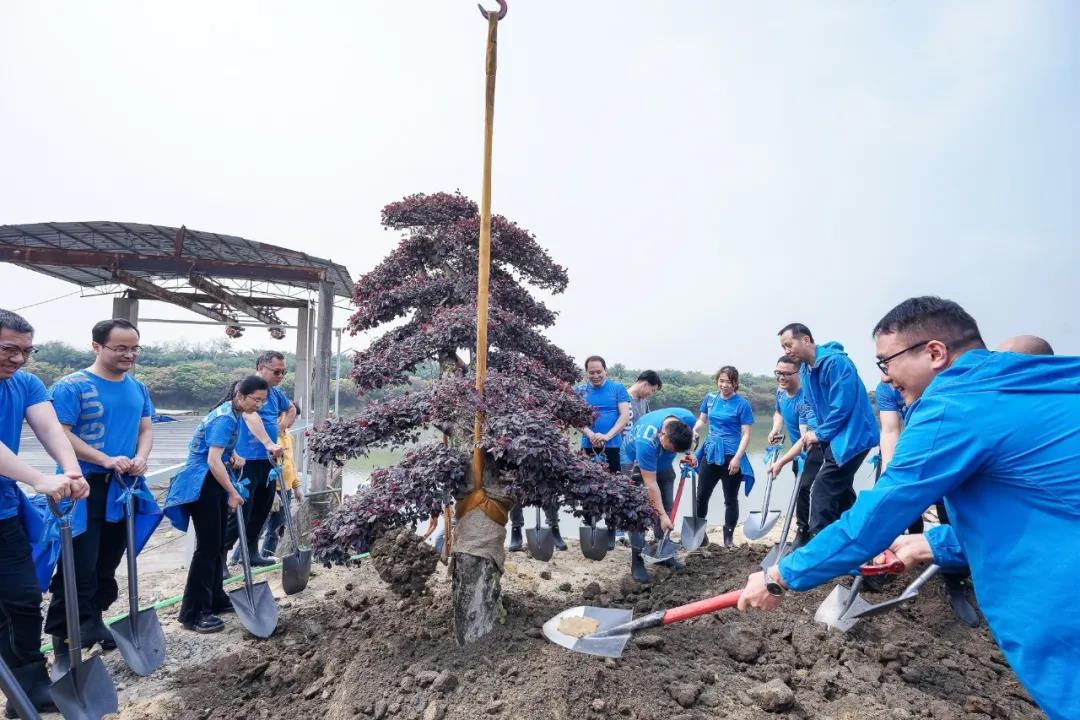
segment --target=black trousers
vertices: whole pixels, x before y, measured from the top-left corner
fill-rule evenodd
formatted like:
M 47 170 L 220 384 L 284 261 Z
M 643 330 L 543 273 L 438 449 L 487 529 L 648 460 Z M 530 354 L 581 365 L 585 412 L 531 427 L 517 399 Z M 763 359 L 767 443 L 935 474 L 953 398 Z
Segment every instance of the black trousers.
M 712 494 L 718 483 L 722 485 L 725 507 L 724 528 L 734 528 L 738 521 L 739 513 L 738 492 L 743 480 L 741 472 L 733 475 L 728 472 L 728 466 L 733 456 L 725 456 L 723 465 L 703 462 L 699 474 L 700 485 L 695 512 L 695 516 L 701 518 L 707 517 L 709 504 Z
M 105 520 L 108 489 L 111 473 L 90 473 L 86 478 L 90 486 L 90 495 L 85 501 L 87 524 L 85 532 L 73 538 L 73 557 L 75 569 L 80 624 L 100 616 L 119 597 L 115 573 L 126 551 L 126 527 L 124 522 L 110 523 Z M 57 566 L 49 588 L 51 597 L 44 628 L 48 634 L 66 638 L 68 633 L 66 618 L 64 584 L 62 561 Z
M 656 479 L 661 495 L 661 499 L 665 513 L 670 514 L 673 502 L 673 489 L 675 477 L 675 470 L 669 467 L 657 470 Z M 644 547 L 644 532 L 631 532 L 630 536 L 632 552 L 639 553 Z M 644 482 L 639 469 L 636 465 L 631 472 L 631 481 L 640 485 Z M 657 521 L 653 528 L 656 535 L 660 536 L 660 526 Z
M 809 530 L 811 535 L 815 535 L 836 520 L 855 503 L 853 484 L 855 473 L 862 464 L 870 449 L 862 451 L 842 465 L 837 464 L 830 447 L 826 444 L 823 450 L 824 458 L 821 468 L 812 484 L 809 514 Z
M 599 455 L 603 455 L 607 462 L 609 469 L 612 473 L 616 473 L 620 471 L 620 448 L 606 447 L 600 449 L 593 447 L 588 447 L 584 448 L 584 452 L 591 458 Z
M 182 623 L 197 622 L 204 614 L 218 612 L 230 603 L 223 589 L 226 517 L 233 514 L 228 509 L 226 492 L 210 472 L 204 479 L 202 491 L 198 500 L 187 505 L 195 532 L 196 544 L 190 565 L 182 602 L 178 617 Z
M 272 508 L 276 490 L 274 485 L 267 482 L 272 466 L 270 460 L 247 460 L 244 465 L 242 477 L 247 479 L 249 496 L 244 505 L 244 513 L 247 543 L 250 553 L 257 554 L 259 546 L 258 540 Z M 237 513 L 228 513 L 227 525 L 225 535 L 225 550 L 232 549 L 238 539 Z
M 27 665 L 44 663 L 44 657 L 39 650 L 41 635 L 41 595 L 31 554 L 30 544 L 20 518 L 16 517 L 0 520 L 0 656 L 13 669 Z
M 796 521 L 797 531 L 805 534 L 809 533 L 809 523 L 811 488 L 816 477 L 824 461 L 824 453 L 820 444 L 814 444 L 806 454 L 802 474 L 797 476 L 799 485 L 796 503 Z

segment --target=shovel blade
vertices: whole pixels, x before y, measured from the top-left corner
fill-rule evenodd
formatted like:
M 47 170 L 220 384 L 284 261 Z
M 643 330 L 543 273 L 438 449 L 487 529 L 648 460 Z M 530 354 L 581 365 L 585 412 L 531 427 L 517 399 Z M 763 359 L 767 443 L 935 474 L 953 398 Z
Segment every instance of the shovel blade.
M 101 720 L 104 716 L 116 713 L 118 709 L 118 700 L 115 685 L 100 657 L 93 657 L 70 669 L 50 685 L 49 692 L 51 697 L 65 720 Z
M 871 607 L 869 603 L 860 596 L 856 595 L 852 600 L 850 588 L 837 585 L 817 609 L 815 615 L 815 621 L 825 624 L 830 628 L 842 632 L 847 632 L 858 622 L 858 618 L 853 614 Z
M 853 607 L 846 616 L 850 618 L 857 619 L 879 615 L 891 611 L 913 600 L 917 597 L 917 592 L 909 595 L 902 595 L 896 598 L 877 604 L 864 607 L 857 610 Z
M 752 541 L 757 540 L 767 535 L 777 522 L 782 514 L 779 510 L 771 510 L 763 514 L 758 511 L 750 511 L 744 524 L 743 531 L 747 539 Z
M 303 549 L 282 558 L 282 585 L 285 593 L 289 595 L 299 593 L 307 587 L 310 575 L 312 551 L 308 549 Z
M 579 530 L 579 539 L 582 552 L 586 558 L 596 561 L 603 560 L 607 553 L 608 541 L 608 533 L 606 528 L 599 528 L 582 526 Z
M 707 528 L 707 519 L 703 518 L 687 516 L 683 518 L 683 523 L 680 532 L 680 541 L 684 549 L 690 553 L 702 546 L 705 540 Z
M 678 547 L 670 538 L 670 535 L 666 534 L 663 538 L 653 546 L 642 551 L 642 557 L 646 564 L 653 565 L 670 560 L 675 557 Z
M 777 563 L 784 556 L 790 553 L 792 549 L 790 545 L 786 545 L 783 556 L 779 555 L 779 545 L 774 545 L 769 551 L 763 560 L 760 566 L 766 570 Z
M 238 618 L 243 626 L 252 634 L 260 638 L 266 638 L 272 635 L 277 625 L 279 610 L 269 586 L 266 582 L 252 584 L 250 599 L 247 587 L 242 587 L 228 593 Z
M 528 554 L 534 559 L 545 562 L 550 560 L 554 553 L 554 537 L 550 529 L 542 528 L 532 528 L 525 531 Z
M 591 636 L 577 637 L 565 633 L 560 630 L 560 625 L 564 619 L 585 617 L 594 619 L 599 623 L 596 632 L 600 632 L 631 621 L 633 614 L 631 610 L 604 608 L 588 606 L 578 606 L 564 611 L 548 620 L 543 627 L 544 634 L 550 641 L 570 650 L 577 652 L 605 657 L 620 657 L 630 638 L 630 634 L 596 638 Z
M 123 618 L 112 625 L 110 630 L 117 647 L 129 668 L 136 674 L 144 677 L 150 675 L 164 663 L 166 658 L 166 644 L 165 637 L 155 610 L 149 608 L 138 612 L 134 617 L 130 616 Z

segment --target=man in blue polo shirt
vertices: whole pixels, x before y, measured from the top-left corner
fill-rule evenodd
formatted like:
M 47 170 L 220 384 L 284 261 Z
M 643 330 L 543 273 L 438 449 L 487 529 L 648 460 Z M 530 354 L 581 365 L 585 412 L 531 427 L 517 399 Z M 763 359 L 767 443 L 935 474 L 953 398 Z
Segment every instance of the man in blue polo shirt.
M 140 333 L 133 324 L 123 319 L 110 319 L 96 323 L 91 332 L 91 345 L 96 357 L 92 366 L 61 378 L 49 389 L 53 406 L 79 461 L 81 469 L 90 486 L 90 495 L 86 505 L 86 529 L 73 539 L 73 558 L 77 583 L 82 644 L 87 648 L 98 642 L 107 650 L 116 646 L 102 619 L 102 613 L 119 597 L 115 574 L 126 548 L 125 524 L 106 522 L 107 500 L 114 472 L 134 478 L 145 474 L 153 440 L 152 416 L 155 411 L 147 387 L 130 375 L 140 351 Z M 52 595 L 44 628 L 51 636 L 57 658 L 62 661 L 68 655 L 63 570 L 57 566 L 50 588 Z
M 0 474 L 0 631 L 0 653 L 38 711 L 57 711 L 49 694 L 50 681 L 43 656 L 39 650 L 41 625 L 41 593 L 29 543 L 40 539 L 44 524 L 14 480 L 29 482 L 34 472 L 22 465 L 18 479 Z M 39 474 L 33 489 L 51 495 L 58 500 L 62 497 L 86 498 L 89 490 L 64 430 L 58 421 L 43 384 L 37 377 L 22 369 L 34 352 L 32 326 L 20 315 L 0 309 L 0 442 L 12 453 L 18 454 L 24 419 L 48 453 L 63 469 L 63 476 L 47 478 Z M 4 466 L 12 464 L 9 456 Z
M 287 372 L 283 353 L 270 350 L 257 357 L 255 374 L 266 380 L 270 387 L 267 399 L 258 412 L 244 414 L 235 453 L 245 461 L 242 477 L 248 481 L 249 498 L 242 509 L 245 521 L 247 544 L 252 553 L 251 562 L 254 567 L 272 565 L 276 560 L 258 554 L 258 539 L 273 505 L 276 489 L 268 480 L 274 461 L 280 462 L 283 455 L 283 448 L 277 441 L 280 433 L 279 422 L 289 427 L 296 418 L 296 407 L 278 387 Z M 225 538 L 225 548 L 231 548 L 238 538 L 237 513 L 230 513 Z M 239 546 L 231 559 L 234 564 L 239 561 Z
M 887 548 L 916 516 L 942 496 L 953 524 L 939 527 L 906 542 L 928 542 L 934 562 L 943 566 L 969 565 L 980 608 L 1012 669 L 1050 720 L 1075 719 L 1080 687 L 1080 620 L 1075 610 L 1076 577 L 1080 576 L 1080 441 L 1076 420 L 1080 415 L 1080 358 L 1027 355 L 987 351 L 975 320 L 956 303 L 936 297 L 916 297 L 895 306 L 874 328 L 877 364 L 908 405 L 906 425 L 889 466 L 874 487 L 861 492 L 854 506 L 807 544 L 765 571 L 752 574 L 740 597 L 739 608 L 776 609 L 786 588 L 803 591 L 827 582 Z

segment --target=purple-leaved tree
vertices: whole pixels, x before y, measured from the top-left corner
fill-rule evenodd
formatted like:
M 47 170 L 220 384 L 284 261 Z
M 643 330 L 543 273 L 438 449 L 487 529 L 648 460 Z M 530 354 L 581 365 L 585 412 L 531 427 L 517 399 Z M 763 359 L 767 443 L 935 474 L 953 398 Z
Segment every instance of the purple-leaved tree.
M 315 526 L 311 540 L 321 559 L 342 562 L 390 529 L 414 525 L 452 501 L 457 514 L 452 560 L 455 633 L 460 644 L 476 640 L 491 630 L 498 618 L 507 511 L 515 504 L 564 506 L 580 517 L 605 518 L 609 524 L 628 529 L 643 529 L 654 516 L 643 489 L 612 478 L 603 465 L 588 461 L 573 450 L 567 431 L 591 424 L 594 415 L 569 384 L 580 377 L 574 361 L 537 330 L 554 324 L 555 314 L 527 292 L 522 282 L 557 294 L 567 288 L 567 274 L 528 232 L 502 216 L 492 215 L 488 373 L 482 394 L 476 390 L 470 352 L 476 344 L 477 252 L 480 222 L 477 204 L 458 194 L 411 195 L 382 209 L 383 225 L 404 232 L 398 247 L 357 282 L 353 298 L 357 310 L 348 323 L 353 332 L 365 331 L 401 318 L 407 319 L 356 355 L 352 374 L 361 392 L 406 382 L 419 363 L 438 361 L 441 376 L 428 385 L 366 406 L 358 416 L 332 420 L 313 433 L 308 444 L 319 462 L 340 464 L 375 447 L 408 447 L 400 464 L 373 472 L 369 482 Z M 474 492 L 471 476 L 474 419 L 478 408 L 485 414 L 480 444 L 485 454 L 482 492 Z M 416 445 L 426 427 L 438 430 L 445 441 Z

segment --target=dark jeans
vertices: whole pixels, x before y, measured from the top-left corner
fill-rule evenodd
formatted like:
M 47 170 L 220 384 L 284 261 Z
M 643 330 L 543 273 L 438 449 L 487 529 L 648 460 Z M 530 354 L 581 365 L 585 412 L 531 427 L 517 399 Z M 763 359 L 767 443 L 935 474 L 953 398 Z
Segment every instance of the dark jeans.
M 725 518 L 724 525 L 726 529 L 734 528 L 738 521 L 739 513 L 738 492 L 743 480 L 742 472 L 732 475 L 728 471 L 728 466 L 733 456 L 726 456 L 722 465 L 714 464 L 706 462 L 702 464 L 699 475 L 700 483 L 695 516 L 701 518 L 706 518 L 712 493 L 718 483 L 722 484 L 725 507 Z
M 673 489 L 675 477 L 675 470 L 671 467 L 657 470 L 656 479 L 661 494 L 661 498 L 665 513 L 670 514 L 673 501 Z M 631 532 L 630 536 L 632 552 L 639 553 L 645 545 L 643 532 Z M 639 469 L 635 466 L 631 474 L 631 481 L 640 485 L 644 482 Z M 660 533 L 660 526 L 658 522 L 654 526 L 654 531 L 659 537 Z
M 615 473 L 620 472 L 620 448 L 606 447 L 602 449 L 598 449 L 594 447 L 590 447 L 584 448 L 584 452 L 591 458 L 601 455 L 605 456 L 610 472 Z
M 525 525 L 523 506 L 517 503 L 511 510 L 509 515 L 512 528 L 521 528 Z M 559 512 L 557 507 L 548 507 L 543 509 L 548 526 L 552 528 L 557 528 L 559 523 Z
M 196 546 L 190 565 L 182 602 L 178 617 L 182 623 L 197 622 L 204 614 L 219 611 L 230 603 L 223 589 L 226 517 L 233 514 L 228 509 L 226 492 L 209 472 L 204 480 L 202 491 L 198 500 L 187 505 L 196 536 Z
M 38 585 L 29 542 L 20 518 L 16 517 L 0 520 L 0 656 L 13 669 L 32 664 L 44 663 L 44 657 L 39 650 L 41 631 L 41 593 Z
M 855 503 L 853 484 L 855 473 L 862 464 L 870 449 L 862 451 L 842 465 L 837 464 L 830 447 L 826 444 L 824 448 L 824 461 L 812 485 L 809 513 L 809 532 L 815 535 L 836 520 Z
M 280 509 L 271 512 L 267 518 L 262 539 L 262 549 L 261 554 L 264 556 L 275 556 L 280 537 L 285 527 L 285 522 L 284 511 Z M 293 497 L 293 490 L 286 490 L 286 497 L 291 501 Z
M 126 549 L 126 527 L 124 522 L 110 523 L 105 520 L 109 480 L 112 474 L 92 473 L 85 476 L 90 486 L 90 495 L 85 501 L 87 524 L 85 532 L 73 538 L 73 551 L 80 624 L 99 616 L 119 597 L 115 574 Z M 49 588 L 51 597 L 45 623 L 45 631 L 52 636 L 67 637 L 64 584 L 62 560 L 57 566 Z
M 824 453 L 820 444 L 814 444 L 806 454 L 806 458 L 803 464 L 802 473 L 797 480 L 799 484 L 798 494 L 796 502 L 796 521 L 797 531 L 805 534 L 809 534 L 809 523 L 811 488 L 824 460 Z
M 276 489 L 273 484 L 267 482 L 272 465 L 269 460 L 247 460 L 244 466 L 242 477 L 247 479 L 249 496 L 243 505 L 245 522 L 247 543 L 250 553 L 258 553 L 258 540 L 272 507 Z M 225 549 L 229 550 L 236 544 L 238 537 L 237 515 L 229 512 L 225 534 Z

